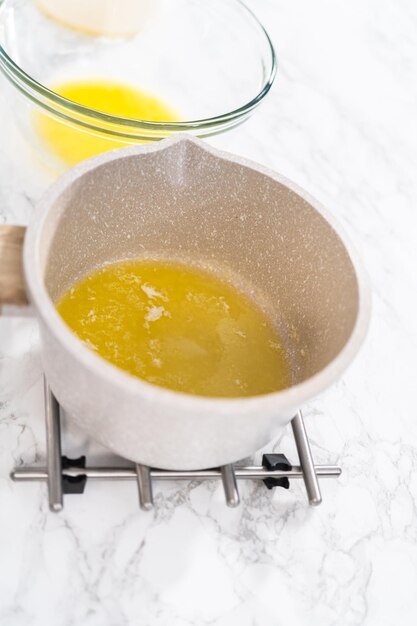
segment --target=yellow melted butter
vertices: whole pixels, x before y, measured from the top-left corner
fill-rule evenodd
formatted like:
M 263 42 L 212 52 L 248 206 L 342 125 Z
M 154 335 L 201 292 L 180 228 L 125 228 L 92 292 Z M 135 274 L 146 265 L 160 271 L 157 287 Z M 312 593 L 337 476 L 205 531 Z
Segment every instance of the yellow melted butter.
M 118 367 L 153 384 L 191 394 L 218 397 L 233 397 L 257 395 L 275 391 L 288 387 L 291 383 L 289 360 L 274 326 L 262 310 L 246 295 L 215 275 L 191 266 L 161 261 L 137 260 L 108 265 L 86 276 L 68 290 L 57 304 L 57 310 L 68 325 L 87 346 Z
M 147 93 L 127 84 L 105 80 L 87 80 L 83 79 L 64 83 L 52 86 L 51 90 L 71 101 L 88 107 L 100 112 L 132 119 L 159 122 L 168 122 L 179 121 L 179 115 L 165 103 L 154 95 Z M 93 134 L 93 131 L 85 132 L 75 127 L 56 120 L 42 113 L 36 112 L 34 121 L 36 129 L 42 140 L 55 155 L 66 164 L 71 166 L 85 159 L 103 152 L 128 145 L 124 142 L 112 139 L 104 134 Z M 74 114 L 80 122 L 91 123 L 91 120 L 81 114 Z M 100 122 L 101 126 L 110 130 L 115 127 L 110 123 Z

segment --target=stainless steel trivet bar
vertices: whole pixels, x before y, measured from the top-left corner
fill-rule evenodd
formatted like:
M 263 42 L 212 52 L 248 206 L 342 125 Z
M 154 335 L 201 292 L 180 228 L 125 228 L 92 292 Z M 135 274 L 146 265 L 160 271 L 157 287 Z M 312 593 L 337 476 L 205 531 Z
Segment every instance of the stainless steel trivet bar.
M 153 508 L 153 480 L 193 480 L 197 481 L 217 479 L 222 480 L 227 506 L 236 507 L 240 503 L 237 481 L 243 479 L 262 480 L 268 488 L 278 487 L 289 488 L 289 479 L 303 479 L 310 505 L 318 505 L 322 500 L 318 481 L 318 477 L 339 477 L 342 470 L 338 465 L 315 465 L 313 459 L 301 412 L 297 413 L 291 423 L 301 466 L 292 466 L 283 454 L 263 454 L 262 466 L 242 466 L 229 464 L 218 468 L 189 471 L 174 471 L 157 469 L 138 464 L 127 467 L 86 467 L 85 457 L 71 460 L 61 454 L 60 414 L 59 405 L 45 380 L 45 406 L 47 453 L 47 467 L 34 466 L 17 468 L 10 473 L 14 481 L 47 481 L 50 510 L 56 512 L 63 509 L 64 494 L 83 493 L 88 479 L 122 480 L 133 480 L 137 481 L 140 507 L 145 511 Z

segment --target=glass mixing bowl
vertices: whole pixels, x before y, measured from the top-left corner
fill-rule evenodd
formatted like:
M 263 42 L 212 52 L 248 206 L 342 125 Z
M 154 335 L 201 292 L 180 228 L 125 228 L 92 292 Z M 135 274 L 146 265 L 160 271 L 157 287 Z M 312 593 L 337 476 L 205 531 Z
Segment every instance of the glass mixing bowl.
M 49 116 L 57 124 L 66 124 L 74 134 L 72 140 L 82 142 L 86 134 L 99 138 L 100 151 L 131 143 L 158 140 L 177 132 L 187 132 L 203 137 L 223 132 L 243 122 L 261 102 L 271 88 L 276 72 L 276 59 L 274 49 L 268 34 L 252 12 L 238 0 L 155 0 L 152 13 L 135 35 L 126 37 L 94 36 L 72 29 L 46 16 L 39 8 L 35 0 L 0 0 L 0 68 L 13 88 L 10 104 L 19 117 L 19 126 L 29 138 L 36 153 L 47 155 L 61 170 L 65 165 L 37 131 L 36 116 Z M 67 99 L 54 92 L 51 86 L 71 80 L 98 80 L 122 82 L 157 96 L 178 112 L 178 121 L 170 122 L 136 119 L 107 114 Z

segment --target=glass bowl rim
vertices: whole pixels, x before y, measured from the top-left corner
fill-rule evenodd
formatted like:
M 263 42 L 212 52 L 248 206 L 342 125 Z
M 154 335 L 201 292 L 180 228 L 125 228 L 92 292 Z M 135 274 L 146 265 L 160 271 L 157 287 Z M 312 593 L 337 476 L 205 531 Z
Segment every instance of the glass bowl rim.
M 206 118 L 175 122 L 157 122 L 124 117 L 105 113 L 77 103 L 61 96 L 34 79 L 17 64 L 0 44 L 0 67 L 15 86 L 26 96 L 43 109 L 68 121 L 97 131 L 124 136 L 123 132 L 118 133 L 108 128 L 104 129 L 94 123 L 95 122 L 124 127 L 128 127 L 132 130 L 161 131 L 177 132 L 191 130 L 208 129 L 230 123 L 237 122 L 248 115 L 253 109 L 257 107 L 269 91 L 274 82 L 277 70 L 277 59 L 274 46 L 266 29 L 251 9 L 241 0 L 235 0 L 236 5 L 246 12 L 260 30 L 267 44 L 270 55 L 269 71 L 259 92 L 249 101 L 237 108 L 222 114 Z M 72 115 L 72 113 L 83 116 L 85 120 L 89 118 L 94 122 L 90 123 Z M 0 0 L 0 10 L 6 1 Z M 55 108 L 56 104 L 59 108 Z

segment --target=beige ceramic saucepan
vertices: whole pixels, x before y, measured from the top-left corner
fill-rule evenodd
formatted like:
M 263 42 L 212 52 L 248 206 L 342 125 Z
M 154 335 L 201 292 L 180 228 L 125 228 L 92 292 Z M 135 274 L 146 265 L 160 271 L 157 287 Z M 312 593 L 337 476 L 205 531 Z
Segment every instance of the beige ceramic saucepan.
M 151 145 L 138 146 L 107 153 L 80 164 L 58 180 L 40 202 L 24 241 L 24 271 L 26 290 L 40 323 L 44 370 L 53 392 L 72 420 L 94 438 L 118 454 L 143 464 L 168 469 L 198 469 L 228 464 L 249 455 L 267 443 L 291 419 L 299 408 L 338 379 L 360 347 L 367 328 L 370 306 L 369 289 L 358 260 L 333 218 L 303 191 L 279 175 L 247 160 L 217 151 L 200 141 L 182 135 Z M 293 384 L 288 390 L 250 398 L 221 399 L 192 396 L 157 387 L 123 372 L 91 351 L 69 330 L 56 311 L 53 303 L 76 279 L 105 262 L 137 257 L 166 258 L 198 263 L 221 273 L 240 283 L 266 308 L 285 338 L 293 367 Z M 8 273 L 2 280 L 3 301 L 24 300 Z M 21 236 L 19 230 L 3 233 L 3 254 L 7 249 L 4 238 Z

